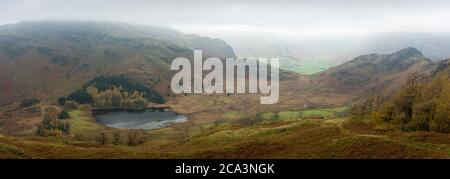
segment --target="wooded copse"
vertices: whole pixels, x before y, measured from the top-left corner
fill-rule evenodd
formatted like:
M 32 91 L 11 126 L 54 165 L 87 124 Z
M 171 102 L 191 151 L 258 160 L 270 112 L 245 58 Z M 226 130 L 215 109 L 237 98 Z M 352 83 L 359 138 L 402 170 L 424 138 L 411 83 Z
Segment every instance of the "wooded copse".
M 387 130 L 394 129 L 399 129 L 403 131 L 431 131 L 443 133 L 450 133 L 450 80 L 448 72 L 442 72 L 437 74 L 430 80 L 422 80 L 421 77 L 415 74 L 409 76 L 406 85 L 392 96 L 388 97 L 373 97 L 361 104 L 354 106 L 350 112 L 350 116 L 354 119 L 369 119 L 372 123 L 380 128 Z
M 164 103 L 164 99 L 153 89 L 142 84 L 134 82 L 127 78 L 123 76 L 110 76 L 106 77 L 100 76 L 86 83 L 83 88 L 76 91 L 71 94 L 67 97 L 63 97 L 58 100 L 59 105 L 65 105 L 66 103 L 71 101 L 80 104 L 90 104 L 94 107 L 105 108 L 114 107 L 138 109 L 142 109 L 146 106 L 148 102 L 160 103 Z
M 101 108 L 108 107 L 118 107 L 138 109 L 142 109 L 146 107 L 147 101 L 145 97 L 145 93 L 137 91 L 129 92 L 125 91 L 120 87 L 112 86 L 111 88 L 104 91 L 99 91 L 95 86 L 87 87 L 87 93 L 90 94 L 93 100 L 92 106 Z

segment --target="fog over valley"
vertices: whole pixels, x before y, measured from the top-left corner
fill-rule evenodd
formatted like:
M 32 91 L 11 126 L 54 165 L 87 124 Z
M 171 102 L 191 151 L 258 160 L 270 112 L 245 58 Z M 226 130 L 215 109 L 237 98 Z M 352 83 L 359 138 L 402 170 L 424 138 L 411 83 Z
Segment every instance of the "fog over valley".
M 387 0 L 371 1 L 367 0 L 359 1 L 355 0 L 293 1 L 284 0 L 278 1 L 261 0 L 239 1 L 221 1 L 215 0 L 209 1 L 141 0 L 119 1 L 102 0 L 94 1 L 82 0 L 78 1 L 44 0 L 22 0 L 12 1 L 2 0 L 0 24 L 12 23 L 25 20 L 81 20 L 123 22 L 133 24 L 167 26 L 177 29 L 185 33 L 221 38 L 230 44 L 239 56 L 272 56 L 291 57 L 297 60 L 326 59 L 339 62 L 344 61 L 359 54 L 368 52 L 379 53 L 393 52 L 401 48 L 416 45 L 416 41 L 424 39 L 428 41 L 439 41 L 439 44 L 449 44 L 450 21 L 450 2 L 443 0 L 422 1 L 418 0 Z M 425 51 L 425 55 L 434 59 L 440 59 L 450 55 L 446 52 L 440 52 L 440 47 L 422 45 L 418 48 Z M 374 36 L 395 41 L 390 47 L 379 47 L 378 43 L 373 40 Z M 400 37 L 390 38 L 393 33 L 406 33 Z

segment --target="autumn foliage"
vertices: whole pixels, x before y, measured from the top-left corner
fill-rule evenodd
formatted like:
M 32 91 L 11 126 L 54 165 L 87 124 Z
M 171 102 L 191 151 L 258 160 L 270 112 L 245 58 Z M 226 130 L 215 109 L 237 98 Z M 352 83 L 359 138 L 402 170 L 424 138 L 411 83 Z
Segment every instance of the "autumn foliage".
M 364 103 L 353 107 L 350 114 L 353 119 L 369 119 L 377 125 L 390 129 L 399 129 L 403 131 L 431 131 L 445 133 L 450 133 L 450 81 L 449 74 L 445 72 L 436 75 L 431 79 L 425 79 L 415 74 L 409 76 L 406 85 L 399 91 L 393 95 L 388 97 L 375 97 L 371 98 Z

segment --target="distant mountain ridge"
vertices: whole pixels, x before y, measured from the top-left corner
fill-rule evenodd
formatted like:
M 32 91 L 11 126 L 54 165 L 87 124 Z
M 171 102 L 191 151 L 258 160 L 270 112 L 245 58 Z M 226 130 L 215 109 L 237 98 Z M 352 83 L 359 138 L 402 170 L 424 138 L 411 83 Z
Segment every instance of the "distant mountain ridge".
M 387 33 L 377 34 L 373 35 L 366 39 L 365 39 L 363 43 L 359 45 L 358 53 L 391 53 L 399 49 L 410 47 L 414 47 L 422 51 L 424 55 L 434 61 L 437 61 L 449 58 L 450 56 L 450 33 L 409 33 L 405 32 L 403 33 Z
M 324 72 L 320 73 L 316 76 L 316 80 L 320 83 L 326 85 L 339 89 L 345 90 L 365 92 L 370 91 L 381 91 L 394 88 L 402 85 L 408 75 L 417 72 L 423 73 L 428 72 L 432 69 L 433 62 L 427 58 L 417 49 L 412 47 L 408 47 L 391 54 L 376 54 L 362 55 L 340 65 L 332 68 Z

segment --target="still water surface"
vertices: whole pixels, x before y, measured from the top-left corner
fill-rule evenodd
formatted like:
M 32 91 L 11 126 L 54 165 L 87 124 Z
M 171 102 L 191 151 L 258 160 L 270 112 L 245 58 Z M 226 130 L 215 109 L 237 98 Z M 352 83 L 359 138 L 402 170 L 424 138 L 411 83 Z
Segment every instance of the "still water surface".
M 122 111 L 117 111 L 100 114 L 95 117 L 96 121 L 107 126 L 116 128 L 125 129 L 156 129 L 165 127 L 173 123 L 186 122 L 187 118 L 186 117 L 167 110 L 147 110 L 140 112 L 135 112 L 131 111 L 121 110 Z

